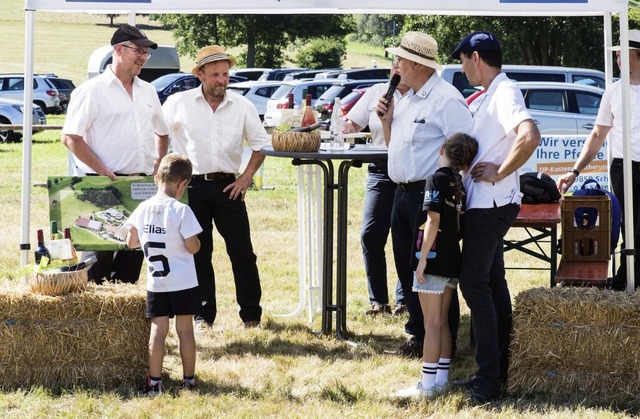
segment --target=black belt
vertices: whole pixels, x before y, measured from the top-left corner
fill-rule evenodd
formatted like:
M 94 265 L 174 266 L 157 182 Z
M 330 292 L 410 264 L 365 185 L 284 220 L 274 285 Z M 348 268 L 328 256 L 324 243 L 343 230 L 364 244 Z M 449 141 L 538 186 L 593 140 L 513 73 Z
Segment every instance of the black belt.
M 426 181 L 424 180 L 419 180 L 419 181 L 404 183 L 398 183 L 398 187 L 404 191 L 409 191 L 418 189 L 423 190 L 425 186 Z
M 148 176 L 144 173 L 134 173 L 130 174 L 114 173 L 114 175 L 119 176 Z M 99 176 L 98 174 L 94 173 L 86 173 L 86 176 Z
M 194 175 L 192 177 L 193 179 L 197 179 L 209 181 L 218 181 L 225 180 L 233 178 L 235 178 L 235 174 L 228 173 L 222 172 L 214 172 L 210 173 Z

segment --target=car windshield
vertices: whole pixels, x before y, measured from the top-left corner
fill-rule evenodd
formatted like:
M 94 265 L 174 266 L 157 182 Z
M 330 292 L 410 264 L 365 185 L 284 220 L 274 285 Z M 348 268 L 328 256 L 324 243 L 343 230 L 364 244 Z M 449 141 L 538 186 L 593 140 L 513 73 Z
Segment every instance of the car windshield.
M 335 85 L 333 86 L 332 86 L 319 97 L 319 100 L 324 101 L 332 101 L 344 90 L 344 86 L 340 85 Z
M 290 84 L 283 84 L 275 91 L 271 97 L 271 99 L 276 100 L 278 100 L 286 98 L 289 93 L 293 91 L 294 87 L 294 85 Z
M 155 90 L 162 90 L 168 86 L 176 80 L 181 77 L 185 75 L 183 74 L 168 74 L 157 78 L 150 83 L 157 89 Z

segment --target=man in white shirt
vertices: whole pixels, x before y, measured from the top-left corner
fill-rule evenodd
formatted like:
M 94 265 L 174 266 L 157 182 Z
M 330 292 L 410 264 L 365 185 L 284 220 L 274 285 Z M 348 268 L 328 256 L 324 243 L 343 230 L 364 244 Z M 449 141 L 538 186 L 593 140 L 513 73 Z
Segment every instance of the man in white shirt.
M 460 92 L 437 75 L 436 70 L 442 68 L 435 60 L 437 53 L 437 43 L 431 36 L 418 32 L 406 32 L 399 47 L 386 49 L 398 58 L 398 71 L 403 81 L 413 89 L 413 94 L 409 93 L 396 103 L 392 100 L 388 103 L 381 97 L 376 110 L 380 116 L 385 139 L 388 143 L 388 175 L 397 185 L 393 202 L 391 231 L 396 269 L 401 282 L 409 317 L 404 329 L 408 336 L 406 341 L 395 353 L 406 356 L 421 357 L 425 332 L 422 313 L 417 294 L 412 291 L 413 279 L 412 258 L 416 257 L 413 244 L 418 230 L 417 217 L 422 208 L 426 178 L 437 170 L 440 147 L 448 137 L 458 132 L 467 132 L 471 124 L 471 115 Z
M 188 190 L 189 204 L 203 229 L 199 237 L 201 244 L 200 251 L 194 255 L 203 310 L 196 318 L 197 327 L 201 329 L 211 327 L 217 314 L 215 295 L 215 275 L 211 260 L 213 249 L 213 222 L 224 240 L 231 263 L 235 281 L 237 302 L 240 306 L 240 315 L 245 327 L 256 327 L 260 324 L 262 309 L 260 305 L 261 289 L 256 259 L 251 242 L 249 221 L 245 201 L 245 195 L 251 184 L 253 176 L 265 159 L 259 152 L 262 147 L 270 144 L 270 139 L 261 122 L 255 106 L 244 97 L 228 90 L 229 70 L 237 61 L 221 47 L 214 45 L 201 48 L 198 53 L 195 67 L 192 71 L 202 82 L 201 87 L 171 95 L 162 107 L 169 127 L 173 150 L 188 156 L 193 165 L 193 177 Z M 245 139 L 253 152 L 244 172 L 238 176 Z
M 606 90 L 602 98 L 594 127 L 581 151 L 580 155 L 572 170 L 558 179 L 557 183 L 559 191 L 566 191 L 575 181 L 580 172 L 586 168 L 594 158 L 607 137 L 611 150 L 612 160 L 610 169 L 611 183 L 615 195 L 618 199 L 624 212 L 623 144 L 622 129 L 624 122 L 621 95 L 622 83 L 618 80 Z M 631 109 L 632 180 L 633 204 L 634 242 L 637 246 L 640 241 L 640 103 L 640 30 L 629 30 L 629 58 Z M 610 285 L 614 290 L 625 290 L 627 281 L 627 257 L 622 257 L 619 268 Z M 636 256 L 634 266 L 636 288 L 640 283 L 640 257 Z M 620 68 L 620 46 L 610 48 L 616 52 L 618 65 Z M 622 228 L 623 239 L 622 248 L 626 247 L 624 241 L 625 229 Z
M 460 289 L 470 309 L 476 348 L 476 360 L 479 369 L 473 378 L 461 384 L 470 389 L 470 396 L 474 401 L 483 403 L 496 397 L 507 377 L 509 341 L 511 330 L 511 301 L 504 270 L 503 238 L 515 220 L 519 211 L 521 198 L 518 169 L 526 162 L 539 144 L 540 134 L 526 108 L 520 89 L 501 72 L 502 60 L 501 47 L 494 34 L 487 32 L 475 32 L 462 39 L 450 57 L 461 60 L 462 71 L 473 86 L 481 85 L 486 92 L 471 103 L 470 109 L 474 117 L 470 134 L 477 139 L 479 146 L 478 153 L 469 172 L 463 178 L 467 196 L 467 208 L 464 215 L 462 260 L 460 272 Z
M 61 141 L 73 153 L 75 167 L 88 175 L 107 176 L 115 180 L 118 176 L 137 175 L 154 175 L 160 160 L 168 151 L 168 130 L 155 88 L 137 77 L 150 56 L 149 48 L 156 49 L 157 45 L 136 27 L 125 24 L 118 28 L 112 36 L 113 62 L 102 74 L 82 84 L 72 93 L 64 126 Z M 104 279 L 133 283 L 138 280 L 143 259 L 142 251 L 97 251 L 98 261 L 88 269 L 89 278 L 99 283 Z

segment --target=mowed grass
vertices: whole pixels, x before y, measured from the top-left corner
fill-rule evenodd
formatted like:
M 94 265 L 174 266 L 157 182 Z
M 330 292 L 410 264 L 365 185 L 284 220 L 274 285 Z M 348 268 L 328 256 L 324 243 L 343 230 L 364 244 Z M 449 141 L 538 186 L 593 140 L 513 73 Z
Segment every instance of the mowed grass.
M 586 393 L 569 397 L 545 394 L 527 395 L 513 394 L 489 405 L 473 406 L 462 392 L 453 391 L 430 401 L 400 401 L 388 396 L 397 389 L 414 384 L 419 378 L 420 362 L 383 354 L 384 349 L 397 347 L 403 340 L 404 317 L 369 318 L 364 315 L 368 301 L 359 237 L 366 169 L 351 168 L 349 188 L 347 322 L 355 348 L 330 336 L 319 336 L 320 316 L 315 315 L 310 323 L 306 308 L 295 317 L 280 316 L 294 310 L 299 302 L 297 216 L 297 170 L 288 159 L 267 158 L 264 170 L 264 185 L 273 189 L 250 191 L 247 197 L 253 237 L 263 289 L 263 329 L 245 330 L 241 328 L 231 270 L 222 240 L 217 233 L 213 261 L 216 270 L 219 313 L 213 330 L 197 337 L 198 353 L 196 373 L 199 385 L 198 392 L 186 394 L 176 391 L 182 374 L 176 335 L 169 335 L 164 373 L 167 393 L 153 400 L 134 396 L 139 376 L 113 390 L 75 389 L 57 392 L 41 387 L 0 390 L 0 418 L 86 417 L 131 418 L 241 417 L 246 418 L 432 417 L 436 418 L 523 417 L 542 418 L 631 417 L 640 413 L 639 406 L 611 406 L 595 403 Z M 21 226 L 27 221 L 21 218 L 22 196 L 23 144 L 0 144 L 0 155 L 4 176 L 0 188 L 3 215 L 0 225 L 0 286 L 16 288 L 24 286 L 19 275 Z M 66 150 L 59 142 L 59 130 L 34 134 L 29 220 L 29 243 L 35 245 L 35 229 L 48 227 L 47 190 L 40 186 L 48 177 L 66 175 Z M 527 268 L 507 271 L 512 297 L 527 288 L 548 286 L 548 272 L 529 269 L 544 266 L 528 256 L 507 252 L 507 265 Z M 56 49 L 65 52 L 73 46 L 78 54 L 68 54 L 69 59 L 84 54 L 83 40 L 76 28 L 83 25 L 99 32 L 107 17 L 67 14 L 60 19 L 80 19 L 76 25 L 64 20 L 57 25 L 73 41 Z M 464 305 L 458 353 L 451 370 L 452 379 L 466 377 L 474 371 L 473 349 L 469 347 L 469 312 Z M 102 43 L 114 30 L 110 28 L 94 38 Z M 52 14 L 38 13 L 38 28 L 46 26 L 43 20 Z M 52 53 L 47 60 L 52 66 L 63 65 Z M 50 116 L 49 124 L 61 124 L 64 117 Z M 387 269 L 394 272 L 389 243 Z M 40 43 L 49 41 L 39 38 L 37 50 L 46 51 Z M 17 0 L 4 0 L 3 4 L 16 5 Z M 510 235 L 523 235 L 521 231 L 514 230 Z M 10 10 L 8 16 L 22 17 Z M 395 281 L 389 280 L 391 290 Z M 8 25 L 0 25 L 3 32 Z

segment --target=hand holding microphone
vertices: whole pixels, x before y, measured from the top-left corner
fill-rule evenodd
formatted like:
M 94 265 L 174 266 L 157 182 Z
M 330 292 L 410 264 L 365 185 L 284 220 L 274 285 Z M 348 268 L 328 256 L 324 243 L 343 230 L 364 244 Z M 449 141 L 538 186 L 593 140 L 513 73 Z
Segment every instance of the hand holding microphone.
M 384 97 L 386 101 L 388 106 L 394 95 L 394 93 L 401 78 L 399 74 L 394 74 L 390 81 L 388 90 L 387 91 Z M 377 113 L 379 117 L 381 117 L 385 114 L 379 110 Z

